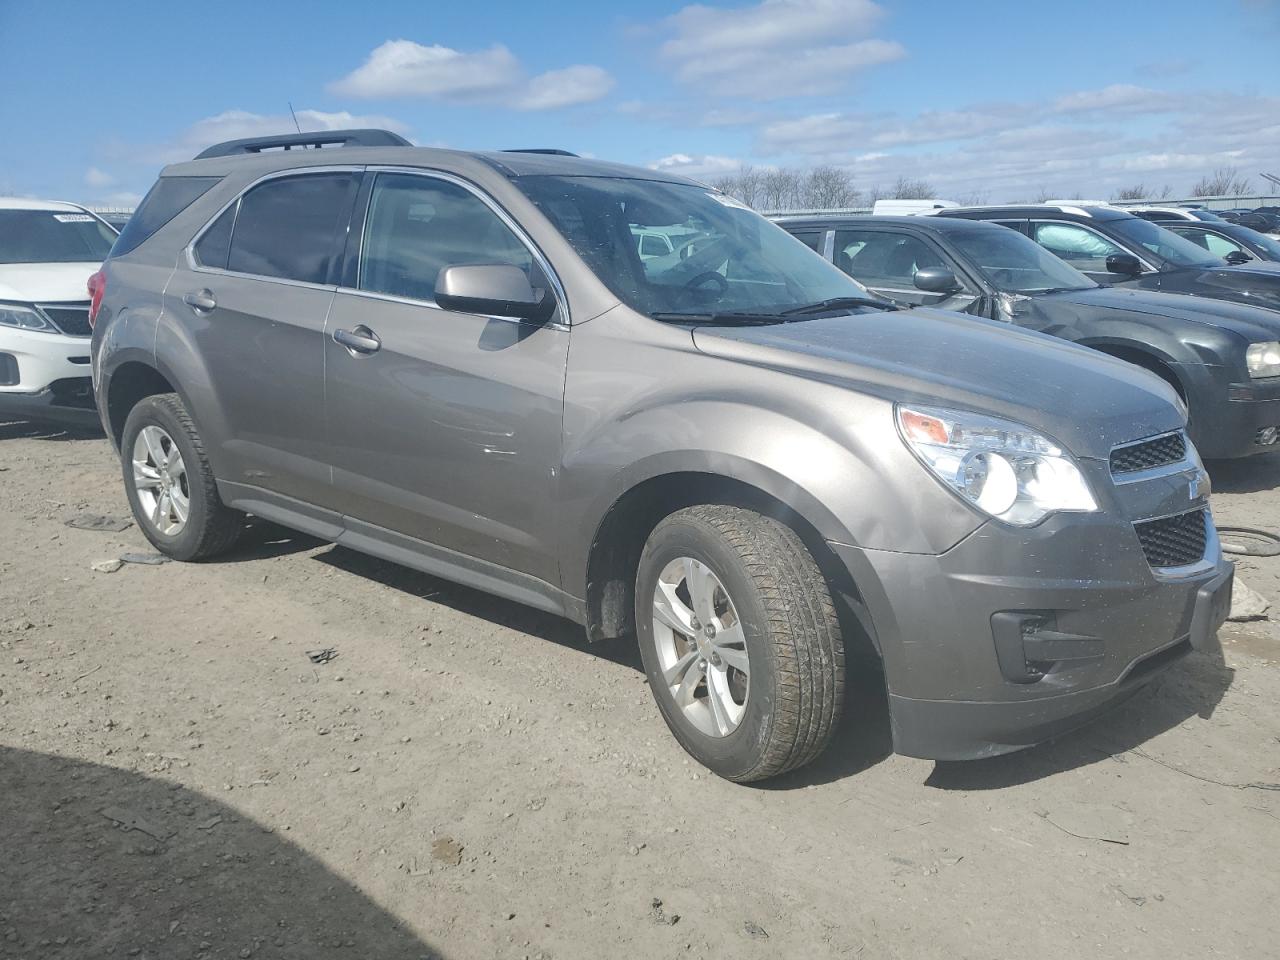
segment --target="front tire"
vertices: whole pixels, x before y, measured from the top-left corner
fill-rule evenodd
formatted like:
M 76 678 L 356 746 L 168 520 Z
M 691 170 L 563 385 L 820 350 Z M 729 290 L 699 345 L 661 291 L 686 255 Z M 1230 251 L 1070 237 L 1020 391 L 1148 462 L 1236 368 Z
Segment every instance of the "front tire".
M 175 559 L 185 561 L 205 560 L 224 552 L 234 544 L 243 527 L 243 514 L 225 506 L 218 495 L 215 479 L 192 419 L 176 393 L 153 395 L 140 400 L 129 413 L 122 432 L 121 457 L 126 490 L 133 516 L 144 534 L 159 551 Z
M 839 624 L 827 584 L 814 559 L 795 532 L 782 523 L 746 509 L 724 505 L 696 505 L 668 516 L 652 531 L 639 562 L 636 585 L 637 634 L 650 687 L 667 724 L 686 751 L 706 767 L 724 778 L 744 783 L 776 776 L 809 763 L 823 751 L 835 730 L 844 700 L 844 654 Z

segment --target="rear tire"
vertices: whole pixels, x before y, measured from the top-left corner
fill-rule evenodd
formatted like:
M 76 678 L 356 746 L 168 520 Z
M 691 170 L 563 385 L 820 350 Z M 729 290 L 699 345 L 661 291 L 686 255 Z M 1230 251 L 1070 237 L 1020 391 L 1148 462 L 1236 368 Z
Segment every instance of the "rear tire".
M 700 505 L 678 511 L 660 522 L 650 535 L 639 561 L 636 586 L 637 631 L 642 658 L 653 695 L 670 729 L 686 751 L 715 774 L 745 783 L 776 776 L 811 762 L 825 749 L 838 723 L 844 696 L 844 651 L 838 620 L 827 584 L 814 559 L 795 532 L 782 523 L 746 509 L 724 505 Z
M 211 558 L 231 548 L 243 528 L 244 515 L 225 506 L 218 495 L 214 475 L 191 417 L 176 393 L 146 396 L 131 409 L 122 431 L 121 458 L 126 491 L 135 520 L 148 540 L 162 553 L 180 561 L 197 561 Z

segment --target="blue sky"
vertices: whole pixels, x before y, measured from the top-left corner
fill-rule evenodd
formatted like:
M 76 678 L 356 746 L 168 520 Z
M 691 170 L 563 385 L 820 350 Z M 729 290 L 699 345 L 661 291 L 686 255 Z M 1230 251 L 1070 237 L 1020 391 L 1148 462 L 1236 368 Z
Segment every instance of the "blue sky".
M 1020 199 L 1042 192 L 1103 197 L 1128 184 L 1169 185 L 1178 196 L 1214 167 L 1235 166 L 1257 184 L 1260 170 L 1280 174 L 1280 4 L 1269 0 L 1038 3 L 1031 0 L 963 3 L 914 0 L 773 0 L 695 4 L 676 2 L 449 3 L 391 0 L 365 3 L 277 0 L 205 4 L 0 1 L 0 61 L 7 67 L 0 105 L 0 191 L 128 205 L 147 189 L 160 167 L 221 138 L 291 130 L 290 100 L 306 130 L 355 124 L 392 126 L 417 143 L 465 148 L 548 146 L 712 179 L 744 163 L 765 167 L 835 164 L 849 168 L 859 189 L 891 185 L 899 175 L 925 178 L 945 196 Z

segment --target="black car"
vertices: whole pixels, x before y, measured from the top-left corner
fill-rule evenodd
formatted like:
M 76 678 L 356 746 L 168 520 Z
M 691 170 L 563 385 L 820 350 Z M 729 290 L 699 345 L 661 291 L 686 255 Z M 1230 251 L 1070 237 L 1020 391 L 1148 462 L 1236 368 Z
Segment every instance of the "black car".
M 1256 265 L 1271 264 L 1280 264 L 1280 241 L 1241 224 L 1228 222 L 1202 222 L 1180 221 L 1163 223 L 1161 226 L 1195 243 L 1214 256 L 1220 256 L 1229 264 L 1237 265 L 1257 261 Z
M 1168 382 L 1189 407 L 1191 436 L 1205 458 L 1239 457 L 1274 449 L 1280 440 L 1280 313 L 1257 307 L 1134 288 L 1105 288 L 1019 234 L 992 224 L 935 216 L 897 218 L 848 216 L 810 219 L 780 219 L 778 224 L 879 296 L 907 305 L 927 305 L 966 312 L 1069 339 L 1144 367 Z
M 1262 265 L 1232 266 L 1194 243 L 1160 226 L 1110 206 L 1021 205 L 942 209 L 935 215 L 992 221 L 1017 230 L 1102 285 L 1132 285 L 1141 289 L 1192 295 L 1280 309 L 1280 272 Z

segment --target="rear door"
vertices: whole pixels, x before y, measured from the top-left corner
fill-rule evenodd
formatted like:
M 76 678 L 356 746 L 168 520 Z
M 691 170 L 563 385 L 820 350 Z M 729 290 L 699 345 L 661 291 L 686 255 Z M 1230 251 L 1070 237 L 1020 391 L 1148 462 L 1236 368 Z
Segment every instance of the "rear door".
M 454 563 L 473 558 L 558 585 L 558 522 L 554 495 L 560 466 L 563 393 L 570 335 L 561 306 L 551 322 L 539 323 L 462 313 L 441 308 L 433 298 L 440 269 L 461 264 L 510 263 L 525 271 L 534 287 L 553 287 L 546 264 L 495 203 L 467 183 L 442 173 L 389 171 L 374 172 L 358 205 L 364 212 L 359 236 L 354 230 L 348 250 L 357 254 L 334 301 L 326 344 L 327 404 L 335 482 L 349 535 L 368 537 Z
M 234 499 L 268 496 L 279 504 L 294 507 L 288 500 L 332 508 L 333 494 L 329 467 L 324 460 L 324 334 L 359 174 L 353 169 L 324 168 L 273 176 L 250 188 L 209 223 L 182 256 L 166 291 L 166 313 L 179 320 L 178 331 L 195 342 L 194 355 L 202 357 L 213 402 L 201 404 L 201 433 L 215 447 L 209 452 L 221 482 L 238 485 L 229 491 Z
M 869 229 L 860 227 L 836 230 L 834 242 L 834 264 L 873 292 L 896 302 L 917 306 L 926 305 L 962 311 L 974 306 L 979 297 L 978 292 L 967 284 L 958 265 L 929 239 L 904 231 L 889 229 Z M 959 285 L 953 293 L 945 294 L 922 291 L 914 285 L 915 274 L 919 269 L 943 267 L 956 274 Z

